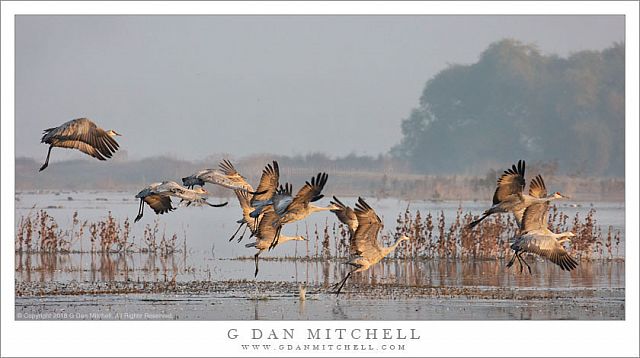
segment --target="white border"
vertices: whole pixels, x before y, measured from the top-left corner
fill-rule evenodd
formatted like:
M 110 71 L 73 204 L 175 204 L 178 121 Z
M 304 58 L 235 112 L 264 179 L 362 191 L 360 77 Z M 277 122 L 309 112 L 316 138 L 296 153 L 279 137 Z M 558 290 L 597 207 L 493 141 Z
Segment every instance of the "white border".
M 272 327 L 304 329 L 309 328 L 417 328 L 422 336 L 420 343 L 407 344 L 408 350 L 400 353 L 406 356 L 506 356 L 517 355 L 638 356 L 638 255 L 638 157 L 638 120 L 640 116 L 638 110 L 638 2 L 469 2 L 309 2 L 218 2 L 131 2 L 127 3 L 89 2 L 2 2 L 2 97 L 1 101 L 2 169 L 2 255 L 1 308 L 2 356 L 80 356 L 84 355 L 179 356 L 248 355 L 225 336 L 228 328 L 247 330 L 254 328 L 268 329 Z M 327 321 L 247 322 L 243 321 L 179 322 L 14 322 L 14 257 L 13 253 L 14 197 L 14 18 L 14 14 L 626 14 L 626 99 L 626 248 L 626 320 L 613 322 L 577 322 L 555 321 L 533 322 L 508 321 L 504 322 L 469 321 L 373 321 Z M 275 352 L 270 355 L 327 356 L 332 352 Z M 339 355 L 362 356 L 358 352 L 350 351 Z

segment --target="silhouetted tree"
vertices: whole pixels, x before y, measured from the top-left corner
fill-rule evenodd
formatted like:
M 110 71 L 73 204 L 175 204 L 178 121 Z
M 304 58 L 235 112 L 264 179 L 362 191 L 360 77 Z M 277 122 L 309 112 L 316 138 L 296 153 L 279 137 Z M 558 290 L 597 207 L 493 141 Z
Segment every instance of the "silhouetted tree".
M 470 167 L 480 168 L 524 158 L 532 160 L 551 161 L 556 160 L 562 169 L 600 175 L 624 175 L 624 44 L 618 43 L 602 51 L 580 51 L 564 59 L 554 55 L 542 55 L 535 46 L 523 44 L 514 40 L 504 40 L 492 44 L 483 52 L 476 63 L 469 65 L 451 65 L 426 82 L 418 107 L 402 123 L 403 140 L 390 151 L 394 157 L 408 160 L 414 169 L 421 172 L 457 172 Z

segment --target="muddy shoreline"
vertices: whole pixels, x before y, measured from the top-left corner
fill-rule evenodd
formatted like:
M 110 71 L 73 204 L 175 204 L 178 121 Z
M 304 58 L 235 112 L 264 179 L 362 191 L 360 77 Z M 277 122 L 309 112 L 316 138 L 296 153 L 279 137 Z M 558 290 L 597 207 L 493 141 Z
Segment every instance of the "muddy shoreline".
M 261 320 L 328 320 L 510 320 L 514 319 L 549 320 L 561 319 L 578 320 L 621 320 L 625 318 L 625 290 L 621 288 L 557 288 L 551 289 L 490 287 L 406 286 L 394 284 L 363 285 L 356 283 L 347 286 L 338 298 L 324 285 L 308 285 L 304 301 L 299 297 L 299 284 L 291 282 L 238 280 L 231 281 L 149 282 L 74 282 L 62 284 L 49 282 L 16 282 L 16 320 L 238 320 L 242 319 Z
M 257 290 L 267 295 L 296 297 L 299 293 L 300 283 L 281 281 L 258 281 L 246 280 L 204 281 L 197 280 L 184 282 L 142 282 L 124 281 L 102 282 L 16 282 L 15 291 L 17 297 L 28 297 L 113 294 L 186 294 L 190 295 L 211 294 L 234 297 L 243 297 L 242 293 Z M 552 288 L 486 287 L 466 286 L 462 287 L 442 286 L 410 286 L 395 284 L 377 284 L 373 286 L 354 283 L 345 287 L 344 293 L 339 296 L 344 297 L 352 293 L 363 299 L 425 298 L 460 297 L 478 299 L 505 299 L 516 300 L 539 299 L 572 299 L 576 297 L 624 297 L 624 288 Z M 315 294 L 331 294 L 330 286 L 317 285 L 305 285 L 307 296 Z

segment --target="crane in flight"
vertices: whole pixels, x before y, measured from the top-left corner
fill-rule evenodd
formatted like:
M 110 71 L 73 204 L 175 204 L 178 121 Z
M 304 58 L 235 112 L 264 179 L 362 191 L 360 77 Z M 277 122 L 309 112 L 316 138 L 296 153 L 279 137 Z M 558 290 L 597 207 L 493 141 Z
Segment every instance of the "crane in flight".
M 228 202 L 217 204 L 212 204 L 206 201 L 206 199 L 209 193 L 206 189 L 202 188 L 189 189 L 181 186 L 177 183 L 172 181 L 163 181 L 165 182 L 154 183 L 140 191 L 135 197 L 140 199 L 140 203 L 139 210 L 134 222 L 138 221 L 142 218 L 144 209 L 144 203 L 146 203 L 158 214 L 163 214 L 176 209 L 172 206 L 171 197 L 181 198 L 181 202 L 185 201 L 187 206 L 192 204 L 201 205 L 208 205 L 212 207 L 221 207 L 227 205 Z
M 512 164 L 512 168 L 508 169 L 501 175 L 497 181 L 497 186 L 493 198 L 493 203 L 491 207 L 483 212 L 482 216 L 468 225 L 469 229 L 473 228 L 490 215 L 497 213 L 505 213 L 510 212 L 514 214 L 518 226 L 521 226 L 522 218 L 524 212 L 527 207 L 536 203 L 543 203 L 552 200 L 563 199 L 568 199 L 568 197 L 558 192 L 554 192 L 553 194 L 540 198 L 523 193 L 526 184 L 525 177 L 525 160 L 518 160 L 517 166 Z
M 547 259 L 557 265 L 563 270 L 571 271 L 578 266 L 578 262 L 570 256 L 564 247 L 563 242 L 569 241 L 577 235 L 570 231 L 559 233 L 555 233 L 548 229 L 548 217 L 549 201 L 545 201 L 532 204 L 525 209 L 522 219 L 522 223 L 520 233 L 514 240 L 510 248 L 515 251 L 512 257 L 506 266 L 511 267 L 517 258 L 520 268 L 521 273 L 523 270 L 523 262 L 527 267 L 531 275 L 531 268 L 522 256 L 522 253 L 532 253 Z M 530 186 L 529 195 L 538 198 L 543 198 L 547 197 L 546 187 L 542 178 L 539 174 L 532 181 Z
M 260 212 L 255 213 L 257 209 L 253 207 L 259 202 L 265 202 L 271 199 L 277 189 L 279 178 L 279 168 L 277 160 L 271 163 L 266 165 L 263 171 L 256 192 L 249 184 L 250 191 L 246 191 L 248 195 L 241 195 L 242 190 L 234 190 L 243 212 L 243 218 L 237 221 L 240 225 L 228 241 L 232 241 L 244 225 L 250 225 L 253 227 L 252 232 L 257 228 L 259 221 L 262 216 Z M 238 239 L 240 243 L 248 226 L 245 226 L 245 230 Z M 250 214 L 254 212 L 253 216 Z
M 255 268 L 254 277 L 257 277 L 259 270 L 258 261 L 259 263 L 259 255 L 267 249 L 271 250 L 274 247 L 288 241 L 303 241 L 307 239 L 302 236 L 286 236 L 284 235 L 280 236 L 278 242 L 274 245 L 272 244 L 273 238 L 276 234 L 276 228 L 273 224 L 279 219 L 279 215 L 274 210 L 273 206 L 266 206 L 263 211 L 261 221 L 260 219 L 259 224 L 255 229 L 255 242 L 248 243 L 244 246 L 248 248 L 254 247 L 259 251 L 254 255 L 255 263 Z
M 358 224 L 354 223 L 354 219 L 349 213 L 351 209 L 347 207 L 334 197 L 334 201 L 330 202 L 337 207 L 333 211 L 341 222 L 348 226 L 355 229 L 350 236 L 350 250 L 351 257 L 347 264 L 353 267 L 342 280 L 332 287 L 337 287 L 336 295 L 338 295 L 349 277 L 354 273 L 366 271 L 396 249 L 401 242 L 411 239 L 407 236 L 401 235 L 395 243 L 388 247 L 381 246 L 378 241 L 378 236 L 383 227 L 382 221 L 372 208 L 360 197 L 353 212 Z
M 104 130 L 98 127 L 94 122 L 87 118 L 79 118 L 68 121 L 57 127 L 45 129 L 40 143 L 50 144 L 45 162 L 38 171 L 42 171 L 48 167 L 51 151 L 55 147 L 77 149 L 99 160 L 105 160 L 112 157 L 113 153 L 120 147 L 113 137 L 122 135 L 113 130 Z
M 286 224 L 301 220 L 316 212 L 329 211 L 338 208 L 332 204 L 326 207 L 317 206 L 311 203 L 319 200 L 325 196 L 321 193 L 327 181 L 328 177 L 328 173 L 319 173 L 314 177 L 312 177 L 311 182 L 307 181 L 294 197 L 292 194 L 292 189 L 291 185 L 280 186 L 278 192 L 268 202 L 278 217 L 274 220 L 273 225 L 276 230 L 270 246 L 270 250 L 277 245 L 282 227 Z
M 203 187 L 207 183 L 215 184 L 233 190 L 245 190 L 253 194 L 255 194 L 251 185 L 247 181 L 245 177 L 240 174 L 229 160 L 225 159 L 219 163 L 219 169 L 203 169 L 189 176 L 182 178 L 183 185 L 191 190 L 196 185 Z

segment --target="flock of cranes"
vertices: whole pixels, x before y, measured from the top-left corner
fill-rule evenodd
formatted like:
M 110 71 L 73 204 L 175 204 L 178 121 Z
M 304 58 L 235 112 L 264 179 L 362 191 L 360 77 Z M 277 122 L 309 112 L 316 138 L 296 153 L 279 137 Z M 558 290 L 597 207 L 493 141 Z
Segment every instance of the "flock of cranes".
M 521 160 L 503 173 L 497 181 L 497 187 L 493 197 L 493 206 L 485 211 L 480 218 L 469 224 L 468 228 L 473 229 L 481 220 L 494 213 L 503 213 L 510 212 L 515 216 L 519 231 L 511 246 L 515 253 L 506 267 L 511 267 L 517 257 L 522 272 L 524 263 L 531 274 L 531 268 L 521 255 L 526 252 L 533 253 L 545 258 L 558 265 L 563 270 L 571 271 L 577 267 L 577 262 L 569 256 L 562 243 L 575 236 L 573 232 L 554 233 L 548 229 L 548 210 L 550 201 L 569 197 L 557 192 L 551 195 L 547 195 L 547 190 L 541 175 L 537 175 L 530 183 L 528 195 L 524 191 L 526 183 L 525 176 L 525 161 Z
M 181 185 L 173 181 L 165 181 L 152 184 L 140 191 L 135 197 L 141 200 L 135 222 L 139 221 L 143 216 L 145 202 L 157 214 L 164 214 L 175 210 L 171 197 L 179 198 L 185 205 L 207 205 L 213 207 L 222 207 L 229 203 L 212 204 L 207 201 L 209 193 L 204 187 L 207 183 L 218 185 L 233 190 L 239 202 L 242 213 L 238 228 L 228 241 L 233 241 L 244 225 L 244 230 L 238 239 L 240 243 L 248 229 L 255 240 L 244 246 L 256 249 L 254 277 L 259 273 L 259 256 L 266 250 L 270 250 L 288 241 L 304 241 L 305 237 L 280 235 L 283 226 L 306 218 L 315 212 L 330 211 L 350 230 L 350 258 L 346 263 L 353 268 L 334 287 L 338 295 L 349 277 L 354 273 L 366 271 L 396 249 L 402 242 L 411 239 L 403 235 L 391 246 L 383 248 L 378 241 L 378 236 L 383 228 L 383 223 L 372 207 L 359 197 L 354 209 L 347 206 L 334 196 L 327 207 L 313 204 L 324 197 L 322 193 L 328 179 L 328 173 L 319 173 L 308 181 L 293 196 L 293 186 L 289 183 L 280 184 L 280 170 L 278 162 L 274 161 L 265 166 L 256 189 L 238 172 L 230 161 L 224 159 L 217 169 L 204 169 L 183 178 Z M 511 267 L 517 259 L 522 273 L 525 264 L 531 274 L 531 268 L 522 256 L 523 252 L 536 254 L 556 264 L 563 270 L 574 270 L 578 264 L 565 249 L 562 243 L 576 236 L 571 232 L 553 233 L 548 227 L 547 220 L 550 201 L 568 197 L 556 192 L 548 196 L 544 181 L 540 175 L 531 180 L 528 193 L 525 193 L 525 162 L 521 160 L 504 172 L 497 181 L 497 187 L 493 197 L 493 205 L 467 227 L 472 229 L 487 217 L 495 213 L 513 213 L 519 229 L 510 248 L 515 252 L 506 267 Z M 52 147 L 74 148 L 100 160 L 110 159 L 119 146 L 113 137 L 121 134 L 111 130 L 105 131 L 86 118 L 79 118 L 45 130 L 41 142 L 49 145 L 46 160 L 40 170 L 47 168 Z

